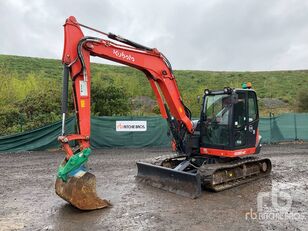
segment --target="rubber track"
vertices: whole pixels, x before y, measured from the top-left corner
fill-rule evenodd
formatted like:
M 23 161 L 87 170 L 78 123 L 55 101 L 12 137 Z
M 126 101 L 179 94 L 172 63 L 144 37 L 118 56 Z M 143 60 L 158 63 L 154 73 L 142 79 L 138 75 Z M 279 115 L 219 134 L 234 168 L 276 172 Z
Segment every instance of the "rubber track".
M 203 182 L 203 186 L 205 189 L 209 189 L 217 192 L 225 190 L 245 183 L 256 180 L 262 177 L 264 177 L 270 174 L 271 170 L 271 161 L 267 158 L 262 158 L 262 159 L 255 157 L 251 157 L 243 159 L 240 161 L 236 161 L 227 163 L 219 164 L 211 164 L 205 165 L 199 168 L 199 171 L 198 171 L 201 176 L 202 182 Z M 244 176 L 236 179 L 215 185 L 213 185 L 213 174 L 217 173 L 218 171 L 229 170 L 233 168 L 236 168 L 244 164 L 255 163 L 257 164 L 262 161 L 265 161 L 269 163 L 269 164 L 268 168 L 266 172 L 261 172 L 261 174 L 255 175 Z

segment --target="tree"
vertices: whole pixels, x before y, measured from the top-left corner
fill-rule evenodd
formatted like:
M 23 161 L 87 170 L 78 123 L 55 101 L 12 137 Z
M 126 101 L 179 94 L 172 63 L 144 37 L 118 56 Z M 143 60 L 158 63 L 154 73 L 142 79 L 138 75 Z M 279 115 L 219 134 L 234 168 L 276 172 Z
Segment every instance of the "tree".
M 15 102 L 11 105 L 0 106 L 0 135 L 4 135 L 18 132 L 23 131 L 34 129 L 56 121 L 60 120 L 61 116 L 60 110 L 61 108 L 61 94 L 60 89 L 44 89 L 44 85 L 41 89 L 37 90 L 33 90 L 28 93 L 25 98 L 17 102 Z
M 61 105 L 61 89 L 44 89 L 32 91 L 20 102 L 18 103 L 19 113 L 25 115 L 25 130 L 33 129 L 51 123 L 55 122 L 61 118 L 61 111 L 60 113 Z
M 122 87 L 117 87 L 112 85 L 106 86 L 106 87 L 96 83 L 92 88 L 92 113 L 99 116 L 127 115 L 130 114 L 131 110 L 131 101 L 129 95 L 126 90 Z
M 298 101 L 297 99 L 298 105 L 298 111 L 301 112 L 308 112 L 308 90 L 301 90 L 300 92 L 299 90 L 298 97 Z
M 43 114 L 48 114 L 52 112 L 56 113 L 60 115 L 61 103 L 61 94 L 60 89 L 49 89 L 45 90 L 39 90 L 30 92 L 19 104 L 19 107 L 21 112 L 26 114 L 28 119 L 33 119 L 33 118 Z
M 0 107 L 0 136 L 9 134 L 11 131 L 11 129 L 20 130 L 18 129 L 20 122 L 20 117 L 19 113 L 18 108 L 10 106 L 6 106 L 4 107 Z

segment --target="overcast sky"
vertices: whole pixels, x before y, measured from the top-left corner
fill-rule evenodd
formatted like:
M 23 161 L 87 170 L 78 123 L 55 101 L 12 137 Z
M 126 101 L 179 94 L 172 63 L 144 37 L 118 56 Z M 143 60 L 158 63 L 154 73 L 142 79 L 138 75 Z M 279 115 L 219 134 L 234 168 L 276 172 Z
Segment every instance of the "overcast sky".
M 0 54 L 9 54 L 60 59 L 62 55 L 63 41 L 63 23 L 68 16 L 74 15 L 79 22 L 107 32 L 112 32 L 147 46 L 157 48 L 167 56 L 175 69 L 216 70 L 269 70 L 292 69 L 308 69 L 308 0 L 181 0 L 157 0 L 153 1 L 143 0 L 76 0 L 72 1 L 58 0 L 0 0 L 0 33 L 1 39 Z M 91 34 L 85 30 L 84 34 Z

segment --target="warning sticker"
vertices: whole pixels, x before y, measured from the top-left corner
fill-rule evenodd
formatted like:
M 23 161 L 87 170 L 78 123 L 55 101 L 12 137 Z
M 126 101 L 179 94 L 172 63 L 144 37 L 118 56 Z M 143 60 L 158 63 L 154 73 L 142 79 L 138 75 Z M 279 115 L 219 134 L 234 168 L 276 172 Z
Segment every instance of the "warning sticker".
M 81 100 L 80 101 L 81 108 L 85 108 L 85 100 L 83 99 Z
M 87 87 L 87 82 L 82 80 L 80 82 L 79 80 L 80 88 L 80 96 L 88 96 Z

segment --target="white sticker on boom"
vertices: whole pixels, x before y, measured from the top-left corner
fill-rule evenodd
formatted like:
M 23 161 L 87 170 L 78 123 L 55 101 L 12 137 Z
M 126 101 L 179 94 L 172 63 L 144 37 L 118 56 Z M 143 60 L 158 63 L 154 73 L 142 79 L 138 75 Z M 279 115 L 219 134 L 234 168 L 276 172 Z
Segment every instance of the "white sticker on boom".
M 87 82 L 82 80 L 80 82 L 79 80 L 80 88 L 80 96 L 88 96 L 87 87 Z

